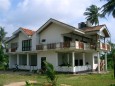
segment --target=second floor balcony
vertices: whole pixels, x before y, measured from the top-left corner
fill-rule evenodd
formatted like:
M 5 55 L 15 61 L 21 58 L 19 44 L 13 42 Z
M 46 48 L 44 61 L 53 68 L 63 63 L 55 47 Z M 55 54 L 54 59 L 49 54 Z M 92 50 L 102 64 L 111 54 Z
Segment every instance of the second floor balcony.
M 110 51 L 111 49 L 111 48 L 109 44 L 101 43 L 94 44 L 90 43 L 86 43 L 78 41 L 73 41 L 75 42 L 72 41 L 70 42 L 62 42 L 56 43 L 42 44 L 36 45 L 36 50 L 52 50 L 65 49 L 76 49 L 80 50 L 78 49 L 85 50 L 93 50 L 91 49 L 95 50 L 99 49 L 98 50 L 100 49 L 101 50 Z

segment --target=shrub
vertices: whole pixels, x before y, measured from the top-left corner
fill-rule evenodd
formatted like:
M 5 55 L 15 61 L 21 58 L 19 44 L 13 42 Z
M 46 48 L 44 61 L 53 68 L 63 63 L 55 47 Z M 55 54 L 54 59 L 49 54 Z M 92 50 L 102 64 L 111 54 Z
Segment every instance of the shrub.
M 56 86 L 57 84 L 56 85 L 57 80 L 56 73 L 52 64 L 45 61 L 44 62 L 46 70 L 45 73 L 47 77 L 47 81 L 53 85 L 51 86 Z

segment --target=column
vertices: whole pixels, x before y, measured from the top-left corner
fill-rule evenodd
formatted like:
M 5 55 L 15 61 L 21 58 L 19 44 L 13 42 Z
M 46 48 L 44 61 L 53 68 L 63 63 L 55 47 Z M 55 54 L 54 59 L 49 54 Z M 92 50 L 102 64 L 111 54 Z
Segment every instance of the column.
M 105 71 L 107 71 L 107 53 L 105 51 Z
M 38 52 L 37 55 L 37 65 L 38 69 L 41 69 L 41 57 L 40 59 Z
M 98 64 L 98 73 L 100 73 L 100 54 L 101 53 L 97 52 Z
M 85 53 L 82 53 L 83 57 L 83 66 L 85 66 Z
M 69 53 L 67 53 L 67 61 L 69 65 Z
M 29 66 L 29 53 L 27 53 L 27 66 Z
M 19 54 L 17 54 L 17 65 L 19 65 Z
M 72 61 L 73 73 L 75 73 L 75 52 L 72 52 Z

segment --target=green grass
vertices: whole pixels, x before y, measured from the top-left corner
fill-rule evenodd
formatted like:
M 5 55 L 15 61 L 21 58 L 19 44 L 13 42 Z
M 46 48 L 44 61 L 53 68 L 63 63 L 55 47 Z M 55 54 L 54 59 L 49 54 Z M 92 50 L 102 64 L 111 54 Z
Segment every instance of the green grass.
M 94 74 L 80 75 L 64 74 L 57 74 L 58 79 L 58 83 L 61 84 L 67 84 L 73 86 L 109 86 L 113 83 L 115 83 L 115 79 L 113 79 L 113 76 L 111 71 L 110 73 L 104 74 Z M 43 75 L 34 74 L 30 75 L 32 74 L 27 74 L 20 72 L 19 73 L 15 72 L 8 72 L 4 73 L 6 72 L 1 73 L 0 71 L 0 86 L 4 85 L 2 84 L 7 84 L 13 82 L 26 81 L 30 80 L 34 80 L 38 81 L 39 84 L 41 84 L 47 81 L 45 76 Z M 35 85 L 38 86 L 42 86 L 40 85 Z

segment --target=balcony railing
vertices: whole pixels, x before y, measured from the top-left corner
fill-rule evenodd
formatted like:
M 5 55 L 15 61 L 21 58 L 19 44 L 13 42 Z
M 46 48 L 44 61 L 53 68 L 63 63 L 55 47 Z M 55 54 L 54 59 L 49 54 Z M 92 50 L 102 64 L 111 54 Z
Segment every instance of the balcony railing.
M 36 45 L 36 50 L 44 50 L 57 49 L 64 49 L 68 48 L 68 49 L 70 48 L 73 49 L 71 48 L 76 49 L 89 50 L 93 49 L 94 50 L 98 49 L 110 51 L 111 49 L 110 45 L 102 43 L 97 44 L 87 43 L 82 42 L 78 41 L 73 41 L 75 42 L 64 42 L 54 43 L 44 44 Z
M 108 50 L 111 51 L 111 46 L 109 44 L 101 43 L 100 42 L 100 47 L 99 45 L 100 49 L 104 50 Z
M 56 49 L 56 43 L 50 43 L 52 44 L 47 44 L 47 49 Z
M 11 52 L 16 52 L 17 48 L 11 48 Z
M 62 42 L 56 43 L 44 44 L 36 45 L 36 50 L 40 50 L 53 49 L 62 49 L 69 48 L 82 49 L 86 49 L 84 50 L 89 49 L 95 49 L 95 46 L 89 43 L 85 43 L 77 41 L 73 41 L 75 42 Z
M 43 45 L 36 45 L 36 50 L 43 50 Z

